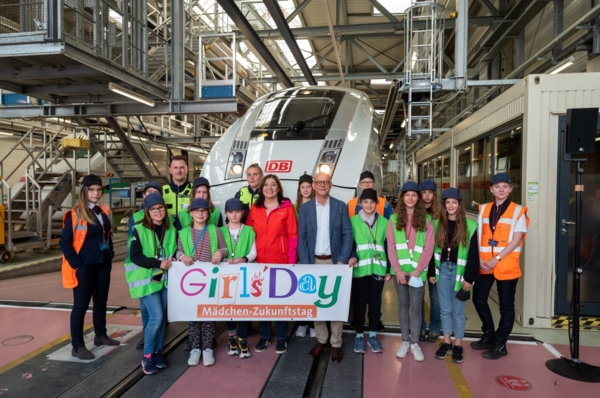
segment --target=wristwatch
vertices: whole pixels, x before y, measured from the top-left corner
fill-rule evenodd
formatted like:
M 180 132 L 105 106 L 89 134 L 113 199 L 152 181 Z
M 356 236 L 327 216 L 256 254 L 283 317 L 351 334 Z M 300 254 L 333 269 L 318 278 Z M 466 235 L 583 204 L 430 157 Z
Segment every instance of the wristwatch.
M 243 257 L 242 258 L 245 263 L 248 263 L 249 262 L 247 257 L 245 256 Z
M 496 255 L 495 257 L 499 262 L 501 259 L 502 258 L 498 255 Z

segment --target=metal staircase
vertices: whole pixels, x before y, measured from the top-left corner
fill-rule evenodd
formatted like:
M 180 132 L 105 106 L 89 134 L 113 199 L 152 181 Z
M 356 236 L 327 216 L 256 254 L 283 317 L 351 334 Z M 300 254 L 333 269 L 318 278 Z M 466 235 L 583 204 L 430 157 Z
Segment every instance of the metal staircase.
M 417 2 L 413 0 L 411 7 L 405 13 L 405 52 L 406 56 L 404 90 L 408 90 L 406 135 L 409 139 L 412 134 L 428 134 L 431 140 L 433 137 L 433 95 L 441 86 L 443 59 L 443 43 L 444 21 L 442 17 L 444 6 L 434 2 Z

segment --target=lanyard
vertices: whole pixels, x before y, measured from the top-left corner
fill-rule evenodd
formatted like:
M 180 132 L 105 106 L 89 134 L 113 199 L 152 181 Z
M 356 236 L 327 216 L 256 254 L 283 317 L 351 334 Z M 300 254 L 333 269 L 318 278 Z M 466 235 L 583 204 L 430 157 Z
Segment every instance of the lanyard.
M 165 228 L 163 227 L 161 232 L 161 236 L 159 240 L 158 236 L 155 230 L 155 245 L 154 249 L 155 254 L 155 258 L 157 258 L 160 256 L 164 257 L 163 243 L 164 241 Z M 156 244 L 156 240 L 158 240 L 158 249 L 156 245 Z
M 240 227 L 238 234 L 235 240 L 232 237 L 231 232 L 228 225 L 229 237 L 230 243 L 232 247 L 231 257 L 234 259 L 235 257 L 235 251 L 240 238 L 243 226 L 243 223 Z
M 195 259 L 195 256 L 196 248 L 198 244 L 205 232 L 207 227 L 207 225 L 206 224 L 200 232 L 195 242 L 192 254 L 192 259 Z
M 93 208 L 89 210 L 94 214 L 94 216 L 98 219 L 101 226 L 102 232 L 103 243 L 106 243 L 108 240 L 107 233 L 105 230 L 104 223 L 104 219 L 102 218 L 102 214 L 104 214 L 101 207 L 98 205 L 94 205 L 96 206 L 100 209 L 100 213 L 96 213 Z
M 379 225 L 377 222 L 377 216 L 375 216 L 373 225 L 377 224 L 375 227 L 375 235 L 373 235 L 372 230 L 372 226 L 368 226 L 370 225 L 365 221 L 366 226 L 367 224 L 368 229 L 373 241 L 373 246 L 375 247 L 377 244 L 376 238 L 378 234 L 378 229 Z
M 454 229 L 452 237 L 450 241 L 448 241 L 448 237 L 446 234 L 446 243 L 447 257 L 447 261 L 450 261 L 450 258 L 452 249 L 452 245 L 454 242 L 455 238 L 457 234 L 457 226 L 455 223 L 455 229 Z

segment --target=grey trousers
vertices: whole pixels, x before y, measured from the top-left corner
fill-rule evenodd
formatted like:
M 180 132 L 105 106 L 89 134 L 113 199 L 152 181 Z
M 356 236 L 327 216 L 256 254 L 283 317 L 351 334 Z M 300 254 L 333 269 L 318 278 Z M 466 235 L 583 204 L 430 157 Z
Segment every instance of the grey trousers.
M 327 321 L 314 321 L 316 336 L 319 343 L 327 344 L 328 336 L 332 347 L 342 347 L 342 342 L 343 322 L 339 321 L 331 321 L 331 335 L 329 338 L 329 332 L 327 326 Z M 333 264 L 331 259 L 322 260 L 315 258 L 314 264 Z
M 395 277 L 393 278 L 398 298 L 398 317 L 401 329 L 403 342 L 408 342 L 409 340 L 411 344 L 417 344 L 419 340 L 419 335 L 421 327 L 422 317 L 422 306 L 425 291 L 423 287 L 417 288 L 410 287 L 408 284 L 404 285 L 398 283 Z

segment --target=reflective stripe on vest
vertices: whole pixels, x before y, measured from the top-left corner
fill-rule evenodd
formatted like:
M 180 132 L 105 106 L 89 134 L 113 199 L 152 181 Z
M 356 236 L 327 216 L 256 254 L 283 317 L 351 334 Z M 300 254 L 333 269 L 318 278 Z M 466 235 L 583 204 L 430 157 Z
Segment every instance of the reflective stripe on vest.
M 454 291 L 459 291 L 462 287 L 462 282 L 464 278 L 470 243 L 473 236 L 477 229 L 477 223 L 466 218 L 467 226 L 467 245 L 466 247 L 459 243 L 457 255 L 456 279 L 455 280 Z M 436 282 L 439 281 L 439 271 L 441 264 L 441 253 L 445 248 L 438 247 L 437 242 L 434 251 L 434 257 L 436 276 Z M 434 220 L 434 229 L 437 231 L 439 220 Z
M 194 243 L 192 240 L 193 235 L 192 232 L 192 226 L 189 226 L 179 231 L 179 236 L 181 240 L 185 255 L 192 257 L 194 253 Z M 211 252 L 211 258 L 218 249 L 218 238 L 215 225 L 207 224 L 207 232 L 209 233 Z
M 233 253 L 234 246 L 234 241 L 230 234 L 227 226 L 220 227 L 220 229 L 225 241 L 228 250 L 227 259 L 233 258 L 238 259 L 246 256 L 250 253 L 253 244 L 255 240 L 255 233 L 252 227 L 244 225 L 242 225 L 240 234 L 237 241 L 235 245 L 235 252 Z M 234 255 L 234 257 L 232 256 L 232 252 Z
M 353 235 L 357 248 L 358 266 L 353 268 L 353 277 L 357 278 L 367 276 L 374 274 L 385 276 L 387 265 L 387 258 L 383 244 L 386 236 L 388 220 L 382 216 L 378 216 L 370 232 L 366 223 L 365 223 L 358 214 L 351 218 L 351 222 Z M 373 234 L 375 234 L 376 245 L 373 243 Z M 378 259 L 374 258 L 377 254 L 381 257 Z
M 425 230 L 421 230 L 417 231 L 415 245 L 412 253 L 408 248 L 405 232 L 404 230 L 398 231 L 395 227 L 397 223 L 397 213 L 394 213 L 390 218 L 389 222 L 393 223 L 394 227 L 394 235 L 396 243 L 396 249 L 399 263 L 401 270 L 408 273 L 416 270 L 420 257 L 424 247 L 426 234 Z M 427 278 L 427 272 L 421 272 L 420 278 L 425 282 Z M 426 221 L 426 225 L 430 222 L 431 216 L 427 214 Z

